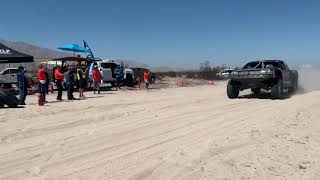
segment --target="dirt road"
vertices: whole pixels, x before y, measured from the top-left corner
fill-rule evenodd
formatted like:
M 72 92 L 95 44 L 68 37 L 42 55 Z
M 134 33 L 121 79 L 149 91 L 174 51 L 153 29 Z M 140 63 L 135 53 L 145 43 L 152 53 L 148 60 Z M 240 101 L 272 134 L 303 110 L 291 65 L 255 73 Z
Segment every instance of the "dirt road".
M 296 96 L 286 100 L 270 100 L 261 95 L 261 99 L 250 96 L 243 96 L 239 99 L 229 100 L 225 94 L 225 83 L 219 83 L 215 86 L 205 86 L 182 88 L 174 88 L 146 91 L 107 92 L 96 96 L 89 94 L 90 98 L 84 101 L 49 103 L 46 107 L 40 108 L 35 105 L 36 99 L 32 97 L 28 99 L 29 107 L 22 109 L 0 109 L 0 179 L 91 179 L 139 180 L 144 179 L 191 179 L 310 179 L 320 179 L 320 92 L 316 91 Z

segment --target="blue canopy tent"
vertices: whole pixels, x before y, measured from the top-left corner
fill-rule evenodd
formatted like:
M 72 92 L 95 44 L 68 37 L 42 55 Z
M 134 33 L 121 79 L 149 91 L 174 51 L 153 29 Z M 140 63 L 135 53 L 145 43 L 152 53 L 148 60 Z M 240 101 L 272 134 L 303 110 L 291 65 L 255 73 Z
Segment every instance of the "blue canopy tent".
M 74 56 L 76 52 L 83 52 L 83 53 L 87 52 L 87 48 L 86 50 L 85 48 L 80 46 L 76 44 L 66 44 L 68 45 L 64 45 L 60 47 L 58 47 L 58 49 L 66 51 L 70 51 L 74 52 Z

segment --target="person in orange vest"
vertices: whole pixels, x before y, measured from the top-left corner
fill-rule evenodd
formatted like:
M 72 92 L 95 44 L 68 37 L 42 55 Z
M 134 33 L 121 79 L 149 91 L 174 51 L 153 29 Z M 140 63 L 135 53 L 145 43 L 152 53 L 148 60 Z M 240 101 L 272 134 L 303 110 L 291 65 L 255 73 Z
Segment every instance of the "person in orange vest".
M 45 70 L 46 66 L 44 64 L 40 64 L 38 70 L 37 75 L 39 83 L 39 92 L 41 93 L 43 100 L 43 102 L 47 102 L 46 99 L 46 91 L 45 93 L 46 87 L 46 79 Z
M 146 84 L 146 88 L 148 89 L 150 82 L 149 84 L 149 79 L 151 72 L 148 70 L 147 69 L 144 73 L 144 81 Z
M 102 76 L 99 70 L 97 65 L 95 65 L 93 70 L 92 73 L 93 83 L 94 93 L 95 95 L 97 90 L 99 95 L 100 93 L 100 86 L 102 78 Z
M 62 74 L 61 69 L 61 67 L 59 66 L 57 66 L 54 74 L 55 76 L 55 80 L 57 81 L 55 81 L 57 88 L 58 93 L 57 98 L 58 101 L 62 101 L 62 94 L 63 88 L 62 84 L 64 79 L 64 74 Z

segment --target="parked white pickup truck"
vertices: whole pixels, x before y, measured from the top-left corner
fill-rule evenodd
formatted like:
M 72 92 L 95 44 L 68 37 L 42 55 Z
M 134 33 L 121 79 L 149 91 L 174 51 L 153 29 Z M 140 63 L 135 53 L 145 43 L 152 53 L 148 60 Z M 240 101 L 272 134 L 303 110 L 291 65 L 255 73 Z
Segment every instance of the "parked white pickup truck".
M 230 75 L 235 69 L 236 68 L 228 68 L 223 70 L 217 74 L 218 77 L 224 79 L 228 79 Z
M 114 73 L 114 71 L 118 64 L 108 60 L 105 60 L 97 62 L 98 66 L 99 69 L 103 77 L 103 83 L 109 83 L 113 86 L 115 86 L 116 81 L 116 77 Z M 132 86 L 134 82 L 134 73 L 132 69 L 128 68 L 123 68 L 123 81 L 124 85 L 128 86 Z
M 16 84 L 18 83 L 17 81 L 17 77 L 18 69 L 16 68 L 8 68 L 0 72 L 0 87 L 8 88 L 12 87 L 12 84 Z

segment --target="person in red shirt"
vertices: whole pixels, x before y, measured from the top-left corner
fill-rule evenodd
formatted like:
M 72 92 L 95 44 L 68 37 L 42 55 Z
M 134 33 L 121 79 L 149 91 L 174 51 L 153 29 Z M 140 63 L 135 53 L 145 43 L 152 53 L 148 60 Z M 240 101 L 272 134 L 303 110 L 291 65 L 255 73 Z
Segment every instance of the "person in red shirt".
M 149 84 L 149 78 L 151 73 L 147 70 L 144 72 L 144 82 L 146 83 L 146 87 L 148 90 Z
M 46 100 L 46 77 L 45 72 L 46 66 L 44 64 L 40 64 L 38 70 L 37 75 L 39 83 L 39 91 L 42 95 L 43 99 L 44 102 L 48 102 Z
M 58 93 L 57 98 L 58 101 L 62 101 L 62 94 L 63 88 L 62 84 L 64 79 L 64 75 L 61 72 L 61 67 L 59 66 L 57 66 L 54 74 L 56 82 L 55 82 L 56 84 Z
M 93 83 L 94 93 L 95 95 L 97 90 L 99 95 L 100 93 L 100 86 L 102 78 L 102 76 L 99 70 L 97 65 L 95 65 L 92 72 Z

